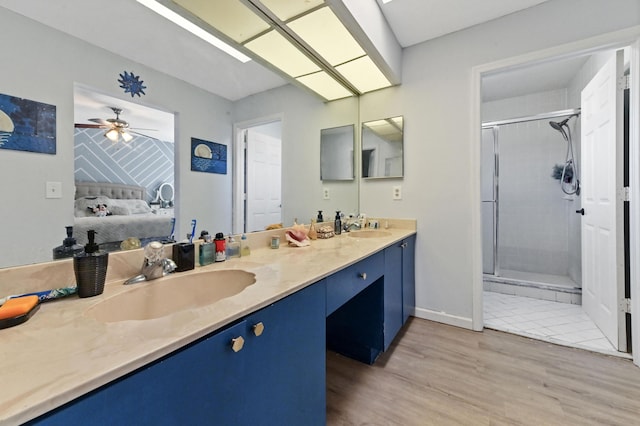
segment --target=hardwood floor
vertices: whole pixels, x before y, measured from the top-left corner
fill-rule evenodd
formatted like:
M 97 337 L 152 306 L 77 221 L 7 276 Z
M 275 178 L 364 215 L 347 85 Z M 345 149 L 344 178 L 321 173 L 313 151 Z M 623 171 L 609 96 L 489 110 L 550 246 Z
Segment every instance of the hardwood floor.
M 380 357 L 372 367 L 331 352 L 327 352 L 327 425 L 640 425 L 640 369 L 628 360 L 561 346 L 491 330 L 475 332 L 412 317 L 389 350 Z

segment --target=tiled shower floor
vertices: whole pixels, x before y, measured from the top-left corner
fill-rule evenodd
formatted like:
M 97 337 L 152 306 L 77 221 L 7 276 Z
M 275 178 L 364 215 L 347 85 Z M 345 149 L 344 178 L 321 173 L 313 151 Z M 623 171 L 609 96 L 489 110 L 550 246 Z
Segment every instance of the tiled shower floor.
M 602 333 L 582 310 L 582 306 L 571 304 L 484 291 L 484 327 L 520 335 L 557 344 L 584 349 L 606 354 L 630 358 L 628 354 L 616 351 Z

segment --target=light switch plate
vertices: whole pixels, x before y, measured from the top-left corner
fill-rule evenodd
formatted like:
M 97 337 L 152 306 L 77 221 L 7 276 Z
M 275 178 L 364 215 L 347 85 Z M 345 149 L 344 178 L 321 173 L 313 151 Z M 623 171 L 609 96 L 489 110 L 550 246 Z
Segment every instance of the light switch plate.
M 398 185 L 393 187 L 393 197 L 392 195 L 393 200 L 401 200 L 402 198 L 402 187 Z
M 51 199 L 62 198 L 62 187 L 61 182 L 46 182 L 46 196 L 44 196 L 48 199 Z
M 328 200 L 330 199 L 330 193 L 329 188 L 324 187 L 323 190 L 323 199 Z

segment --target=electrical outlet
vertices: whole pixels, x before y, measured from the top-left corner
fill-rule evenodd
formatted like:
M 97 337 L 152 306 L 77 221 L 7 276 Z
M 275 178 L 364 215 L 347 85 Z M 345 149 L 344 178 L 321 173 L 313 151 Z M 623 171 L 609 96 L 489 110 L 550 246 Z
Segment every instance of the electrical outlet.
M 62 198 L 62 191 L 61 182 L 46 182 L 46 194 L 45 196 L 47 199 Z
M 393 189 L 393 197 L 392 195 L 393 200 L 401 200 L 402 198 L 402 190 L 401 186 L 394 186 Z
M 328 200 L 330 199 L 330 193 L 329 188 L 325 188 L 327 187 L 323 188 L 323 199 Z

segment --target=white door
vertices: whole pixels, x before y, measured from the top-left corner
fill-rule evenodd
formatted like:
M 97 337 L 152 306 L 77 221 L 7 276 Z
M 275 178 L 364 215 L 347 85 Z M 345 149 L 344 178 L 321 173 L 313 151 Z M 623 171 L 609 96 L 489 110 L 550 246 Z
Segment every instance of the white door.
M 581 106 L 582 110 L 581 155 L 581 197 L 584 214 L 582 218 L 582 302 L 584 310 L 610 341 L 617 350 L 626 351 L 626 328 L 624 314 L 620 308 L 624 293 L 624 260 L 622 210 L 622 146 L 622 91 L 618 89 L 618 79 L 622 74 L 623 57 L 621 51 L 614 54 L 582 91 Z
M 281 140 L 277 138 L 257 132 L 253 129 L 247 129 L 247 135 L 246 156 L 247 160 L 246 169 L 246 232 L 264 230 L 267 225 L 282 222 L 281 205 Z

